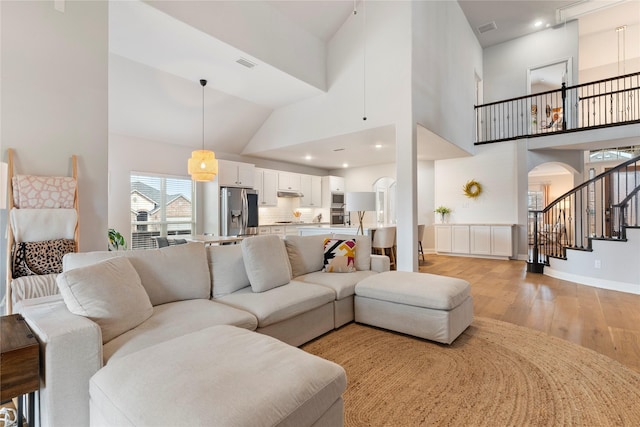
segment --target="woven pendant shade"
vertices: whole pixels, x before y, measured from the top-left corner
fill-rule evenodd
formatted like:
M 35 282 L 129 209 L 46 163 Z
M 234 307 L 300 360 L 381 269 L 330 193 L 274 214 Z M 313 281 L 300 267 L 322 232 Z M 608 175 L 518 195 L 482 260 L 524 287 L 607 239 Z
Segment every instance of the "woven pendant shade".
M 205 150 L 196 150 L 192 152 L 192 157 L 188 159 L 188 172 L 194 181 L 212 181 L 218 173 L 218 164 L 213 151 Z
M 188 172 L 191 176 L 193 181 L 199 181 L 201 182 L 214 180 L 218 172 L 218 162 L 213 151 L 207 150 L 204 149 L 204 88 L 207 83 L 203 78 L 200 82 L 203 91 L 202 94 L 202 149 L 198 150 L 192 151 L 192 156 L 188 160 Z

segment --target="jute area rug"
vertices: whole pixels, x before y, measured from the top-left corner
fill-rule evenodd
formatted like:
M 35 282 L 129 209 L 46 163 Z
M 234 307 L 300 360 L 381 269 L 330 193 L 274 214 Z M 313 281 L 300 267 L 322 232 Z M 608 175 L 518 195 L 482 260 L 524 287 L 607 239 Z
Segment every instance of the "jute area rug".
M 468 329 L 450 346 L 443 345 L 412 337 L 353 323 L 301 347 L 306 351 L 337 363 L 346 368 L 348 387 L 344 395 L 346 426 L 563 426 L 640 426 L 640 375 L 609 358 L 574 344 L 524 327 L 485 318 L 476 318 Z

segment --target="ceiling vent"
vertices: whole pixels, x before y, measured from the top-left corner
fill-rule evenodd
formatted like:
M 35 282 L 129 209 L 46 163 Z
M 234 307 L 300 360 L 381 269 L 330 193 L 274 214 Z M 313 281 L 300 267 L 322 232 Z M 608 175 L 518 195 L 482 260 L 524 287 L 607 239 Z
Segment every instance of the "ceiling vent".
M 252 68 L 256 66 L 257 64 L 244 58 L 239 58 L 236 62 L 248 68 Z
M 333 149 L 334 152 L 344 151 L 344 148 L 336 148 L 338 149 Z
M 497 29 L 497 26 L 494 20 L 491 22 L 487 23 L 478 27 L 478 32 L 481 34 Z

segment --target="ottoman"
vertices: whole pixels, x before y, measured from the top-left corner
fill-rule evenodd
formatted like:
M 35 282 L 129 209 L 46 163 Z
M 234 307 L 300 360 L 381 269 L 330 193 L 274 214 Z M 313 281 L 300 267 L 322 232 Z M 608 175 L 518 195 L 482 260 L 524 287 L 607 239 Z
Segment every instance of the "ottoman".
M 365 278 L 356 285 L 354 303 L 355 321 L 443 343 L 450 344 L 469 326 L 473 318 L 473 306 L 469 283 L 461 279 L 424 273 L 388 271 Z
M 343 402 L 341 396 L 346 388 L 346 375 L 342 367 L 267 336 L 232 326 L 222 325 L 203 329 L 138 351 L 111 361 L 92 377 L 89 385 L 91 426 L 240 426 L 343 426 Z

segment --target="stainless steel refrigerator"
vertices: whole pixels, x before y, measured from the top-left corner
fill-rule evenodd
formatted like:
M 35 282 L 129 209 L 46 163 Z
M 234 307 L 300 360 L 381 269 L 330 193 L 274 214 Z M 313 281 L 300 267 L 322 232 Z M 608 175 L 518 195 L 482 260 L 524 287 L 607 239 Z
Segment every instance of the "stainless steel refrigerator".
M 240 236 L 257 234 L 258 230 L 258 191 L 252 189 L 228 187 L 221 187 L 220 192 L 220 236 Z

